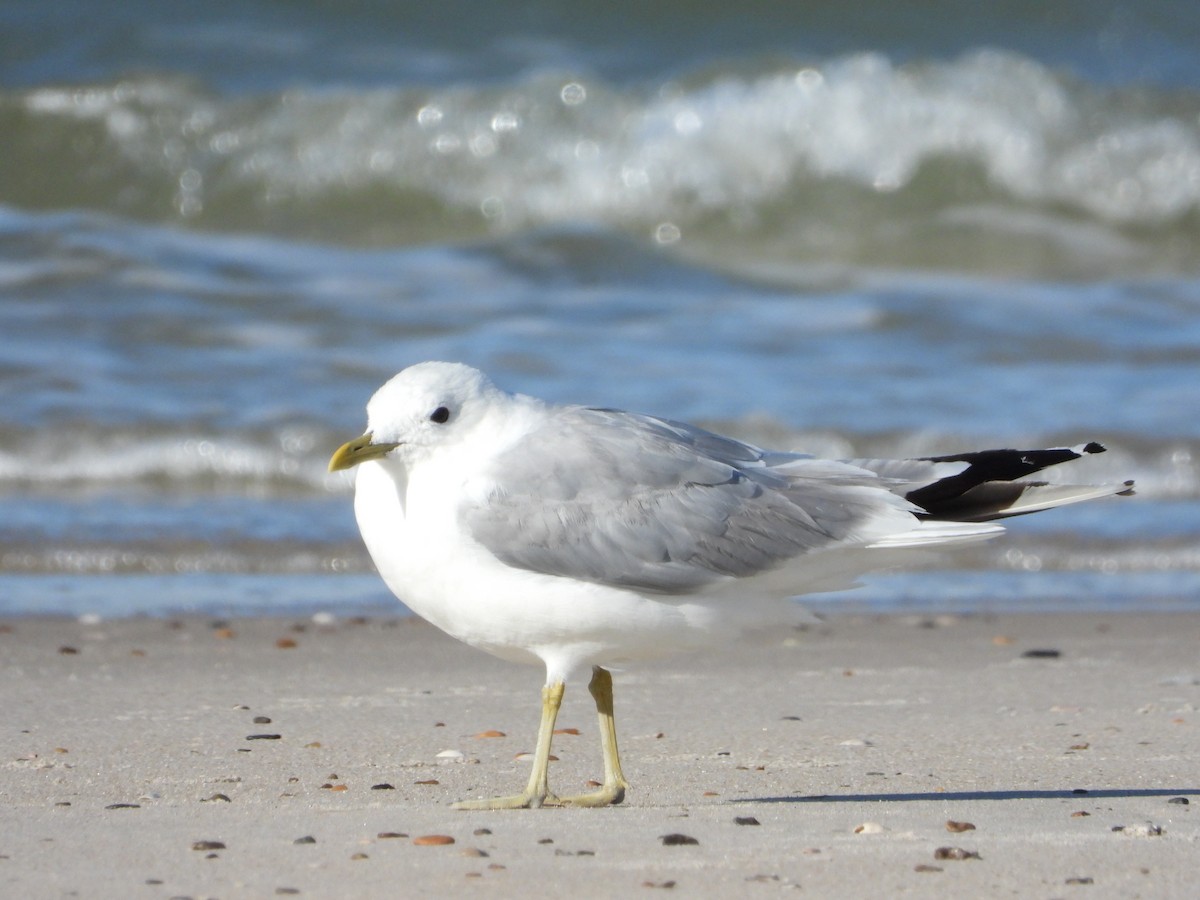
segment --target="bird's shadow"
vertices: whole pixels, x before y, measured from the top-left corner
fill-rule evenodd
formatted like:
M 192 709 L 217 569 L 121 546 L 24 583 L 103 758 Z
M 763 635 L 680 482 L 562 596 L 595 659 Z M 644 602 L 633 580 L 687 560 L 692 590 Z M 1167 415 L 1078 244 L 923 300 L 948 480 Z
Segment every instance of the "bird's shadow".
M 876 793 L 801 795 L 747 798 L 739 802 L 764 803 L 845 803 L 951 801 L 1010 801 L 1014 800 L 1087 799 L 1191 796 L 1200 795 L 1200 788 L 1163 789 L 1114 788 L 1104 789 L 1016 790 Z

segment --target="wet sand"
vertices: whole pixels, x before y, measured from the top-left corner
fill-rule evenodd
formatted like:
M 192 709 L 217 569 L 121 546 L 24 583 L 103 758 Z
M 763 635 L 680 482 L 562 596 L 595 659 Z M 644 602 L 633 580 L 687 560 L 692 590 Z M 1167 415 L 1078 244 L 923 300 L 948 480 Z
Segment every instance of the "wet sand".
M 342 621 L 323 625 L 303 619 L 70 621 L 15 618 L 0 625 L 0 895 L 16 897 L 379 897 L 448 895 L 613 897 L 651 890 L 683 896 L 766 896 L 797 887 L 809 896 L 1194 896 L 1200 836 L 1200 614 L 1092 614 L 951 617 L 834 617 L 806 629 L 616 673 L 617 719 L 630 794 L 617 808 L 460 813 L 447 807 L 455 799 L 515 792 L 525 783 L 539 712 L 540 671 L 496 661 L 413 619 Z M 580 791 L 601 772 L 594 714 L 584 684 L 569 685 L 550 775 L 560 793 Z M 422 843 L 434 834 L 454 842 Z

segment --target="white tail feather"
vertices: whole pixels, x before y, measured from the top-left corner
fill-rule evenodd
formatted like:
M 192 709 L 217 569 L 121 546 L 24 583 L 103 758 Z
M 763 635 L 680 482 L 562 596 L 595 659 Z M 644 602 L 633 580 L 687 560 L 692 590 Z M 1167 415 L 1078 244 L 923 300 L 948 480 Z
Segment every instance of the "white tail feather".
M 948 544 L 965 543 L 989 539 L 1006 531 L 1003 526 L 987 523 L 964 523 L 947 521 L 927 520 L 921 522 L 914 528 L 908 531 L 884 537 L 867 545 L 871 549 L 890 549 Z

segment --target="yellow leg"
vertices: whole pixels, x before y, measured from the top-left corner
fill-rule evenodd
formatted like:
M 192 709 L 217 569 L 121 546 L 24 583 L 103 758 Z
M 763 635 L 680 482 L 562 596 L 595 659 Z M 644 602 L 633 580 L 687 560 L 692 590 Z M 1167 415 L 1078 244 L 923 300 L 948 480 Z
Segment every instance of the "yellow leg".
M 548 767 L 554 727 L 561 704 L 565 688 L 561 681 L 542 687 L 542 713 L 534 759 L 529 780 L 524 792 L 517 795 L 484 799 L 461 801 L 452 805 L 457 809 L 472 810 L 535 808 L 545 805 L 561 805 L 561 801 L 550 793 L 548 785 Z
M 592 678 L 589 684 L 589 691 L 596 702 L 604 765 L 604 783 L 597 791 L 586 794 L 561 798 L 560 803 L 564 805 L 596 807 L 621 803 L 629 786 L 623 775 L 620 763 L 614 715 L 612 682 L 611 673 L 599 666 L 594 666 Z
M 454 808 L 468 810 L 488 810 L 567 806 L 598 807 L 621 803 L 629 786 L 621 770 L 615 725 L 611 674 L 600 666 L 594 666 L 589 690 L 596 704 L 604 763 L 604 783 L 596 792 L 560 798 L 549 791 L 548 770 L 552 738 L 565 687 L 562 681 L 547 685 L 542 690 L 542 713 L 534 759 L 528 784 L 522 794 L 493 798 L 463 801 L 453 804 Z

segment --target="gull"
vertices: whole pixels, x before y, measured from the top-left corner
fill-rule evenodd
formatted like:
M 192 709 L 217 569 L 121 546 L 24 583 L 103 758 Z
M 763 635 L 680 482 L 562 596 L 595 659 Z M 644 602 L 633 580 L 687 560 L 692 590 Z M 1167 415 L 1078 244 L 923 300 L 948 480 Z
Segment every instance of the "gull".
M 476 369 L 458 363 L 426 362 L 407 367 L 380 388 L 367 404 L 367 433 L 340 446 L 329 461 L 330 472 L 355 468 L 355 515 L 366 546 L 384 582 L 411 610 L 451 636 L 503 659 L 545 666 L 541 719 L 530 779 L 520 794 L 458 802 L 461 810 L 620 804 L 628 788 L 618 752 L 610 668 L 669 653 L 709 648 L 750 629 L 774 626 L 796 616 L 795 595 L 852 587 L 856 577 L 912 549 L 988 539 L 1004 530 L 991 520 L 1131 491 L 1132 481 L 1117 485 L 1061 485 L 1021 479 L 1051 465 L 1105 450 L 1098 442 L 1043 451 L 994 450 L 909 460 L 825 460 L 797 453 L 764 450 L 681 422 L 611 409 L 555 404 L 501 390 Z M 550 791 L 548 770 L 554 727 L 568 679 L 588 670 L 601 738 L 605 780 L 594 792 L 561 797 Z

